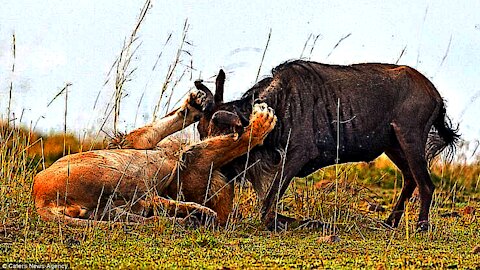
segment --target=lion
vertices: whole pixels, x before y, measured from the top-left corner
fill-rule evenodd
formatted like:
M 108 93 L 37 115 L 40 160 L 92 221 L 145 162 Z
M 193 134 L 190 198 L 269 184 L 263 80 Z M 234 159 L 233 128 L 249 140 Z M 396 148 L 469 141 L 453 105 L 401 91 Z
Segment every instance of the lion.
M 200 142 L 185 144 L 169 135 L 183 129 L 201 118 L 204 110 L 211 104 L 213 98 L 203 91 L 199 90 L 191 92 L 180 108 L 173 111 L 164 117 L 115 140 L 112 145 L 120 149 L 97 150 L 68 155 L 60 159 L 34 177 L 33 196 L 38 214 L 45 220 L 63 220 L 70 223 L 101 222 L 121 221 L 144 223 L 157 220 L 162 209 L 173 219 L 184 222 L 195 213 L 215 219 L 217 224 L 225 225 L 232 210 L 233 200 L 233 187 L 218 169 L 236 158 L 245 154 L 252 148 L 263 143 L 266 136 L 274 127 L 277 120 L 272 109 L 264 104 L 255 104 L 247 127 L 243 128 L 241 124 L 229 118 L 229 113 L 220 111 L 212 118 L 212 123 L 224 126 L 220 129 L 225 131 L 225 125 L 231 125 L 231 131 L 220 133 L 218 129 L 212 128 L 208 137 Z

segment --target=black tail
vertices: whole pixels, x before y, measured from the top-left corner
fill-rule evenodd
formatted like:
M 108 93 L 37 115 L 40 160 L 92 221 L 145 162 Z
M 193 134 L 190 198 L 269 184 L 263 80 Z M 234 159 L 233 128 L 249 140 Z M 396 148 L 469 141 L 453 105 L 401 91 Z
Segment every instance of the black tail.
M 458 133 L 458 126 L 453 128 L 450 120 L 446 114 L 445 106 L 442 106 L 441 110 L 438 116 L 435 120 L 432 128 L 428 136 L 426 150 L 426 157 L 429 162 L 440 153 L 447 148 L 447 152 L 445 154 L 448 160 L 452 161 L 456 149 L 456 145 L 460 138 L 460 136 Z

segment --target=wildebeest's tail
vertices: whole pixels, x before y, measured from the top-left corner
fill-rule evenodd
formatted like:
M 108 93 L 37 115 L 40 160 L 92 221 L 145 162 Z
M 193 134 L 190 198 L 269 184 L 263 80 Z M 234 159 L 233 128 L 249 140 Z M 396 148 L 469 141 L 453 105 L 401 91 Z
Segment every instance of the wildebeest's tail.
M 456 145 L 460 138 L 458 131 L 458 126 L 454 128 L 450 120 L 446 114 L 446 110 L 443 104 L 440 112 L 437 117 L 433 122 L 433 126 L 428 135 L 427 143 L 426 148 L 426 157 L 429 162 L 436 156 L 440 153 L 445 149 L 448 151 L 445 153 L 447 160 L 451 160 L 455 153 Z

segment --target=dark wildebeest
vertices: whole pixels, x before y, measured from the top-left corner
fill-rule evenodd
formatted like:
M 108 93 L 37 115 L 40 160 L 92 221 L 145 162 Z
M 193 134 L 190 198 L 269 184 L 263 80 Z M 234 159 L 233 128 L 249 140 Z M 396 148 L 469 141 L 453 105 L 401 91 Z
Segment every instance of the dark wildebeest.
M 448 146 L 453 150 L 459 137 L 448 119 L 442 98 L 431 82 L 416 70 L 406 66 L 372 63 L 343 66 L 297 60 L 282 64 L 272 70 L 273 76 L 264 78 L 244 94 L 239 100 L 223 103 L 223 87 L 225 76 L 222 70 L 218 76 L 214 105 L 200 120 L 198 128 L 201 137 L 205 137 L 213 114 L 218 111 L 227 111 L 236 114 L 245 126 L 253 103 L 265 102 L 274 109 L 278 119 L 277 125 L 266 139 L 263 146 L 256 147 L 247 155 L 238 158 L 223 167 L 222 171 L 230 179 L 246 168 L 247 158 L 249 165 L 260 160 L 255 166 L 246 172 L 246 178 L 250 180 L 258 196 L 263 203 L 261 217 L 270 230 L 294 221 L 294 219 L 277 215 L 272 207 L 284 193 L 293 177 L 304 177 L 325 166 L 347 162 L 370 161 L 384 153 L 397 165 L 404 177 L 404 185 L 398 200 L 386 222 L 389 226 L 397 227 L 404 211 L 404 204 L 411 196 L 416 186 L 419 190 L 421 206 L 417 226 L 419 230 L 426 230 L 434 187 L 428 171 L 428 161 Z M 196 84 L 201 90 L 209 91 L 204 85 Z

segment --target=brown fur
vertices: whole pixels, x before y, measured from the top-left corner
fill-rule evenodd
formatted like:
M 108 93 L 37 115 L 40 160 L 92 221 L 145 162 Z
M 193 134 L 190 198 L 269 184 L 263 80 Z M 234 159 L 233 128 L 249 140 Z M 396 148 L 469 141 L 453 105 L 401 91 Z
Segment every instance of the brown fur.
M 265 137 L 274 127 L 276 120 L 272 110 L 264 104 L 256 105 L 250 118 L 250 123 L 241 136 L 237 134 L 220 135 L 208 138 L 198 143 L 186 145 L 173 138 L 163 138 L 194 122 L 202 112 L 195 108 L 205 102 L 205 95 L 202 91 L 191 94 L 182 107 L 150 125 L 136 130 L 117 141 L 116 147 L 126 148 L 131 147 L 155 150 L 116 149 L 92 151 L 65 156 L 46 169 L 35 176 L 33 194 L 37 211 L 43 219 L 63 219 L 71 223 L 79 223 L 83 220 L 116 220 L 120 215 L 125 215 L 128 221 L 145 222 L 157 219 L 153 216 L 161 210 L 170 215 L 177 214 L 189 215 L 195 211 L 210 217 L 217 217 L 218 223 L 225 224 L 231 211 L 233 198 L 233 187 L 227 183 L 225 178 L 217 169 L 236 158 L 246 153 L 250 148 L 262 143 Z M 170 200 L 161 197 L 167 195 L 178 200 Z M 190 201 L 191 203 L 180 202 L 179 199 Z M 203 204 L 210 208 L 198 205 Z

